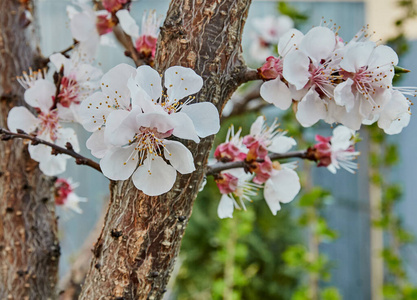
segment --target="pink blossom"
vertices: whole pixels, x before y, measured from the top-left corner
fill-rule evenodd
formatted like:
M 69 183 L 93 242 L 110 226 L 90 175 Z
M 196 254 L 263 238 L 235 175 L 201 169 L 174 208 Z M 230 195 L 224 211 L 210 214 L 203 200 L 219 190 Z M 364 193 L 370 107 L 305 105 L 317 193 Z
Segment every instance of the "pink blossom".
M 216 183 L 219 189 L 221 194 L 228 194 L 236 191 L 236 190 L 238 186 L 238 178 L 234 176 L 229 173 L 223 173 L 216 179 Z
M 72 183 L 71 179 L 58 178 L 55 182 L 55 194 L 54 192 L 55 203 L 57 206 L 61 206 L 67 209 L 70 209 L 78 213 L 83 213 L 79 206 L 79 202 L 86 202 L 88 199 L 80 197 L 74 193 L 74 189 L 78 186 L 78 183 Z
M 266 60 L 262 67 L 258 69 L 259 72 L 263 79 L 268 80 L 275 79 L 282 76 L 283 67 L 283 63 L 282 59 L 274 57 L 275 56 L 269 56 Z
M 102 3 L 105 9 L 110 12 L 115 12 L 121 9 L 122 9 L 123 5 L 127 3 L 129 1 L 127 0 L 102 0 Z

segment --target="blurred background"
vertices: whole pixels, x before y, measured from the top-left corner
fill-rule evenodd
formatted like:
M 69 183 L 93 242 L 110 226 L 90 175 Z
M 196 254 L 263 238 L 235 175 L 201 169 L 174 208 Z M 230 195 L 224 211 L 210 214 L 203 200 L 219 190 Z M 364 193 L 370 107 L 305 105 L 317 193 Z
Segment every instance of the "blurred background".
M 417 299 L 417 249 L 414 237 L 417 233 L 417 200 L 417 160 L 414 156 L 417 150 L 417 140 L 415 132 L 417 121 L 412 117 L 410 123 L 399 136 L 386 137 L 376 127 L 360 131 L 362 141 L 358 144 L 360 169 L 354 175 L 341 169 L 335 176 L 323 168 L 316 168 L 314 164 L 300 162 L 297 170 L 302 180 L 302 190 L 294 201 L 284 206 L 277 216 L 273 216 L 260 195 L 247 207 L 247 211 L 235 211 L 233 219 L 220 220 L 216 215 L 220 194 L 212 178 L 208 178 L 206 187 L 198 196 L 183 242 L 181 252 L 166 295 L 166 299 L 353 299 Z M 347 42 L 364 26 L 368 24 L 374 41 L 388 42 L 400 55 L 399 65 L 412 71 L 398 78 L 396 86 L 417 86 L 417 24 L 415 20 L 417 9 L 415 0 L 323 1 L 266 1 L 253 1 L 245 29 L 243 47 L 246 60 L 251 67 L 258 68 L 266 57 L 256 57 L 261 52 L 253 48 L 260 34 L 257 22 L 271 16 L 287 15 L 293 19 L 295 27 L 305 32 L 313 26 L 326 23 L 340 25 L 339 35 Z M 70 177 L 81 185 L 76 190 L 78 195 L 88 198 L 88 202 L 81 204 L 83 215 L 60 210 L 60 235 L 62 252 L 60 270 L 61 277 L 66 278 L 83 247 L 91 247 L 98 233 L 90 234 L 105 209 L 108 193 L 108 180 L 89 168 L 69 163 L 69 168 L 63 177 Z M 57 0 L 38 0 L 37 8 L 41 37 L 41 48 L 45 56 L 66 48 L 72 42 L 65 8 L 71 1 Z M 258 110 L 226 118 L 216 139 L 216 144 L 223 142 L 229 125 L 242 126 L 244 134 L 248 132 L 251 124 L 259 114 L 265 114 L 269 123 L 278 117 L 282 127 L 299 141 L 298 148 L 303 149 L 313 144 L 315 134 L 331 135 L 329 124 L 319 124 L 308 130 L 302 129 L 294 120 L 293 113 L 283 114 L 273 107 L 263 107 Z M 104 72 L 120 62 L 132 63 L 123 54 L 123 50 L 117 45 L 113 47 L 101 47 L 97 59 Z M 132 14 L 139 24 L 144 10 L 154 9 L 163 16 L 167 10 L 170 1 L 160 0 L 133 1 Z M 260 87 L 255 83 L 240 89 L 233 99 L 241 99 Z M 89 135 L 81 128 L 74 125 L 78 130 L 83 154 L 92 157 L 84 144 Z M 272 44 L 268 49 L 273 55 L 276 50 Z

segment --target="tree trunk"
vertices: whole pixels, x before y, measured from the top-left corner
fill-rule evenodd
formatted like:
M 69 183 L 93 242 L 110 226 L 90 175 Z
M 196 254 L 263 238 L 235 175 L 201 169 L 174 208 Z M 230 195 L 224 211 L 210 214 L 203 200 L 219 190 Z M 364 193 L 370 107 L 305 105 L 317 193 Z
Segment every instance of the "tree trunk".
M 94 255 L 81 295 L 80 299 L 161 299 L 178 253 L 187 222 L 191 214 L 193 204 L 203 179 L 207 160 L 214 138 L 203 138 L 199 144 L 192 142 L 184 143 L 193 154 L 197 171 L 184 175 L 178 174 L 176 183 L 171 191 L 158 197 L 146 196 L 135 188 L 130 180 L 112 183 L 110 187 L 111 198 L 103 229 L 93 251 Z M 203 90 L 196 97 L 199 102 L 207 101 L 216 105 L 220 111 L 240 83 L 239 78 L 243 78 L 246 73 L 246 67 L 241 56 L 241 37 L 251 0 L 179 0 L 171 2 L 164 25 L 161 30 L 155 62 L 157 69 L 161 72 L 170 66 L 177 65 L 193 68 L 204 80 Z
M 59 244 L 56 236 L 57 230 L 52 193 L 53 180 L 41 174 L 37 167 L 37 163 L 30 159 L 26 148 L 21 140 L 0 142 L 0 299 L 50 299 L 55 298 L 55 287 L 57 280 L 57 276 L 59 252 Z M 30 1 L 6 0 L 0 0 L 0 9 L 0 127 L 6 127 L 6 121 L 9 110 L 14 106 L 23 104 L 23 90 L 15 80 L 15 76 L 35 65 L 35 61 L 39 56 L 34 32 L 28 26 L 29 22 L 25 16 L 25 10 L 30 8 Z

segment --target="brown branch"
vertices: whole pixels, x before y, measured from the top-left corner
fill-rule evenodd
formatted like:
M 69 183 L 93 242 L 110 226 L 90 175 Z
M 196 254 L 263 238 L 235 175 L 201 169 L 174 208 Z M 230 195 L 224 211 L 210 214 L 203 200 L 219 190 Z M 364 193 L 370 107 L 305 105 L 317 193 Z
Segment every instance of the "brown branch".
M 251 162 L 243 161 L 237 161 L 233 162 L 229 162 L 225 163 L 220 162 L 206 167 L 206 175 L 211 175 L 213 176 L 220 173 L 222 171 L 239 168 L 248 168 L 251 164 Z M 316 161 L 316 157 L 315 157 L 313 152 L 309 149 L 285 153 L 281 154 L 277 153 L 273 153 L 268 156 L 272 160 L 276 160 L 292 158 L 299 158 L 314 161 Z M 256 162 L 263 162 L 263 160 L 259 160 Z
M 253 86 L 255 87 L 250 87 L 250 90 L 246 93 L 244 95 L 241 99 L 235 100 L 234 101 L 233 97 L 228 101 L 233 103 L 233 108 L 231 112 L 227 115 L 223 115 L 222 117 L 222 121 L 227 118 L 234 116 L 236 116 L 241 115 L 248 111 L 248 107 L 252 102 L 252 101 L 256 100 L 260 98 L 260 85 L 257 84 Z M 265 106 L 265 104 L 268 105 L 268 103 L 262 100 L 262 104 L 257 106 L 256 108 L 251 108 L 251 112 L 255 110 L 256 111 Z
M 101 172 L 100 165 L 96 162 L 83 156 L 80 154 L 74 151 L 72 145 L 68 142 L 66 145 L 66 149 L 50 142 L 43 140 L 31 135 L 25 133 L 24 131 L 18 130 L 18 133 L 14 133 L 3 128 L 0 129 L 1 140 L 5 141 L 7 140 L 19 138 L 22 139 L 31 140 L 33 145 L 42 144 L 51 147 L 54 155 L 61 154 L 65 154 L 75 158 L 76 164 L 89 166 L 98 171 Z
M 237 79 L 240 84 L 246 83 L 252 81 L 258 80 L 262 80 L 263 79 L 258 70 L 254 69 L 250 69 L 248 68 L 245 73 L 244 71 Z
M 41 69 L 45 68 L 50 61 L 50 59 L 49 57 L 45 57 L 41 55 L 41 56 L 36 59 L 36 68 L 34 69 Z M 73 44 L 63 50 L 57 52 L 55 53 L 60 53 L 63 55 L 68 57 L 67 54 L 69 52 L 74 49 L 77 44 L 80 43 L 76 40 L 73 40 Z

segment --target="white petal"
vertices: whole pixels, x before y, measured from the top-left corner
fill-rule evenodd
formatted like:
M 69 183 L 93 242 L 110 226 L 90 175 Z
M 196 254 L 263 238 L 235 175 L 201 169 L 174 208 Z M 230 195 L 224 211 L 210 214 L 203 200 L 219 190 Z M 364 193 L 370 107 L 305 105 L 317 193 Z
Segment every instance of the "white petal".
M 264 192 L 264 196 L 265 200 L 273 215 L 276 215 L 279 210 L 281 210 L 281 207 L 280 202 L 276 194 L 273 184 L 273 183 L 270 179 L 265 182 Z
M 354 131 L 344 126 L 340 125 L 333 129 L 331 141 L 332 149 L 338 149 L 347 150 L 351 145 L 350 139 L 351 139 L 354 134 Z
M 250 135 L 255 136 L 261 133 L 263 126 L 264 126 L 265 118 L 264 116 L 259 116 L 251 126 L 250 131 Z
M 57 156 L 51 154 L 51 148 L 45 145 L 38 145 L 34 146 L 29 144 L 28 150 L 32 159 L 39 162 L 39 168 L 45 175 L 50 176 L 55 176 L 64 172 L 66 168 L 66 161 L 69 157 L 65 155 L 55 155 Z
M 294 51 L 301 41 L 303 39 L 304 35 L 303 33 L 296 29 L 291 29 L 285 33 L 279 40 L 278 47 L 278 52 L 280 56 L 284 57 L 291 52 Z
M 331 54 L 334 50 L 336 45 L 336 38 L 334 32 L 328 28 L 319 26 L 313 28 L 305 35 L 300 44 L 300 49 L 305 53 L 315 62 L 319 62 L 323 59 L 327 59 Z
M 391 64 L 396 65 L 398 64 L 398 56 L 394 50 L 390 47 L 385 45 L 380 45 L 376 47 L 372 53 L 368 64 L 369 68 L 374 68 L 379 67 L 390 66 Z
M 157 156 L 150 156 L 145 160 L 144 165 L 140 166 L 134 174 L 133 173 L 132 179 L 135 186 L 140 190 L 147 195 L 151 196 L 155 196 L 163 194 L 169 191 L 174 185 L 177 173 L 175 169 L 171 166 L 166 163 L 161 157 Z
M 182 174 L 187 174 L 193 172 L 195 169 L 194 162 L 192 154 L 189 149 L 179 142 L 175 141 L 165 140 L 163 144 L 167 147 L 164 147 L 164 156 L 176 170 Z
M 382 112 L 378 121 L 378 126 L 383 129 L 385 133 L 390 134 L 397 134 L 401 132 L 403 128 L 407 126 L 410 120 L 409 106 L 409 102 L 404 95 L 397 91 L 393 91 L 391 100 L 387 104 Z
M 33 86 L 25 91 L 24 98 L 29 105 L 33 107 L 40 108 L 42 112 L 48 112 L 53 104 L 53 99 L 51 98 L 55 96 L 56 89 L 55 85 L 51 82 L 44 79 L 40 79 L 35 82 Z
M 135 20 L 133 19 L 128 10 L 124 9 L 122 9 L 118 11 L 117 10 L 116 15 L 123 30 L 123 31 L 134 39 L 138 38 L 139 36 L 139 26 L 137 25 Z
M 114 67 L 104 74 L 101 80 L 101 88 L 104 94 L 114 101 L 119 107 L 127 109 L 130 105 L 130 91 L 127 85 L 129 78 L 136 75 L 136 69 L 128 64 L 123 63 Z
M 38 118 L 37 118 L 26 108 L 22 106 L 17 107 L 13 107 L 9 112 L 7 120 L 7 125 L 10 131 L 15 132 L 18 128 L 26 132 L 26 133 L 30 133 L 34 131 L 41 122 Z
M 81 13 L 74 14 L 70 22 L 70 27 L 73 38 L 81 42 L 87 41 L 92 35 L 97 35 L 98 37 L 98 33 L 96 27 L 95 19 L 91 16 L 85 12 L 81 12 Z
M 216 107 L 211 103 L 205 102 L 197 103 L 184 106 L 181 110 L 181 112 L 186 114 L 192 121 L 194 125 L 197 135 L 204 138 L 210 135 L 215 134 L 220 130 L 220 124 L 219 113 Z
M 348 112 L 352 110 L 355 104 L 355 97 L 352 91 L 352 86 L 354 83 L 352 79 L 348 78 L 347 81 L 341 83 L 337 85 L 334 91 L 334 98 L 337 105 L 344 106 L 346 107 L 346 111 Z
M 139 128 L 136 124 L 137 110 L 131 112 L 123 110 L 114 110 L 108 115 L 106 123 L 105 133 L 104 133 L 106 141 L 108 141 L 113 145 L 119 146 L 123 146 L 127 144 L 134 139 L 135 134 L 137 133 Z
M 193 140 L 198 144 L 200 140 L 197 134 L 196 130 L 192 121 L 188 115 L 184 113 L 180 112 L 178 113 L 174 113 L 170 115 L 171 119 L 175 122 L 175 126 L 174 128 L 173 135 L 183 139 Z
M 307 55 L 300 51 L 294 51 L 287 56 L 284 60 L 283 67 L 283 76 L 287 81 L 295 86 L 297 90 L 303 89 L 309 80 L 310 75 L 309 70 L 310 61 Z
M 268 150 L 271 152 L 278 153 L 284 153 L 288 152 L 291 148 L 297 144 L 296 142 L 293 138 L 282 135 L 275 137 L 272 141 L 272 145 L 268 146 Z
M 276 79 L 268 81 L 262 84 L 260 90 L 260 94 L 263 99 L 269 103 L 271 103 L 277 107 L 283 110 L 287 109 L 291 106 L 292 102 L 292 95 L 290 90 L 285 83 L 282 82 L 280 78 L 276 78 Z
M 346 52 L 340 64 L 340 67 L 349 72 L 356 72 L 362 67 L 367 65 L 371 54 L 375 48 L 375 44 L 372 42 L 365 42 L 361 43 L 357 43 L 350 47 Z
M 100 92 L 96 92 L 81 103 L 79 111 L 79 118 L 81 119 L 81 123 L 86 130 L 90 132 L 94 132 L 104 125 L 108 115 L 115 110 L 112 100 L 108 98 L 104 93 Z
M 199 92 L 203 85 L 203 79 L 192 70 L 192 69 L 179 66 L 169 67 L 165 72 L 164 77 L 164 84 L 167 89 L 168 98 L 172 102 L 177 102 L 185 97 Z
M 50 62 L 53 63 L 53 64 L 58 72 L 60 71 L 61 67 L 64 67 L 64 74 L 68 74 L 72 68 L 71 64 L 72 66 L 71 60 L 66 57 L 60 53 L 53 53 L 49 58 Z
M 136 72 L 135 82 L 144 92 L 148 94 L 151 100 L 156 101 L 161 97 L 162 93 L 161 77 L 158 72 L 149 66 L 141 66 L 137 68 Z
M 115 147 L 109 150 L 103 158 L 101 159 L 100 164 L 101 169 L 104 175 L 110 179 L 115 180 L 125 180 L 129 178 L 135 170 L 137 166 L 138 162 L 138 153 L 135 149 L 135 145 L 131 145 L 131 146 L 123 148 L 119 147 Z
M 90 137 L 86 142 L 86 148 L 90 150 L 92 155 L 98 158 L 103 158 L 110 147 L 106 142 L 105 144 L 104 135 L 104 130 L 96 130 Z
M 296 117 L 300 124 L 305 127 L 309 127 L 313 125 L 321 119 L 324 119 L 326 116 L 326 107 L 324 102 L 319 96 L 315 90 L 311 89 L 302 100 L 299 102 Z
M 67 142 L 71 143 L 72 146 L 75 152 L 79 152 L 80 150 L 78 139 L 74 129 L 70 128 L 64 128 L 60 127 L 62 128 L 58 128 L 56 134 L 57 138 L 55 142 L 55 144 L 56 144 L 64 148 Z
M 285 168 L 278 171 L 274 170 L 269 180 L 265 183 L 265 187 L 264 196 L 267 203 L 271 210 L 274 216 L 280 207 L 279 202 L 284 203 L 288 203 L 292 201 L 301 189 L 299 178 L 296 172 L 290 169 Z
M 220 219 L 229 218 L 233 218 L 234 205 L 233 201 L 228 195 L 224 194 L 222 196 L 218 206 L 217 212 Z
M 177 122 L 172 118 L 172 116 L 164 112 L 165 113 L 143 113 L 137 114 L 136 118 L 136 122 L 137 128 L 143 127 L 152 128 L 156 128 L 158 132 L 163 133 L 165 133 L 169 131 L 174 129 L 174 133 L 175 131 L 175 127 L 177 126 Z

